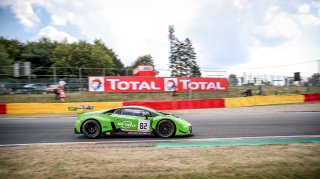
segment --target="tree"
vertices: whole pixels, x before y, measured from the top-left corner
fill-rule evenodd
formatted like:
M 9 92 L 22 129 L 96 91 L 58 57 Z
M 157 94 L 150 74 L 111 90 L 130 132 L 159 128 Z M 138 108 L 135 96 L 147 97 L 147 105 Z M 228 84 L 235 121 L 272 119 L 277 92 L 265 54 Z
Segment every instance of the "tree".
M 23 49 L 23 44 L 21 43 L 17 40 L 13 40 L 5 39 L 4 37 L 0 37 L 0 74 L 1 74 L 5 75 L 2 77 L 8 76 L 12 76 L 13 74 L 13 65 L 14 61 L 20 61 L 21 59 L 21 52 Z
M 98 65 L 102 64 L 98 62 L 102 60 L 97 56 L 101 56 L 105 54 L 101 54 L 97 47 L 97 50 L 92 50 L 94 49 L 94 45 L 87 43 L 89 42 L 83 41 L 79 41 L 78 43 L 66 44 L 68 43 L 60 44 L 54 51 L 54 55 L 52 59 L 54 62 L 53 66 L 58 67 L 59 74 L 68 75 L 74 75 L 80 73 L 84 76 L 89 75 L 98 75 L 96 69 L 89 69 L 92 68 L 103 68 L 103 66 L 98 66 Z M 101 70 L 99 75 L 103 75 Z M 83 68 L 84 69 L 79 69 L 79 68 Z M 104 58 L 106 57 L 101 57 Z M 66 67 L 68 68 L 63 68 Z
M 12 75 L 13 67 L 9 67 L 12 66 L 13 62 L 13 61 L 9 56 L 8 52 L 6 50 L 3 45 L 0 44 L 0 68 L 1 66 L 0 70 L 0 74 L 8 75 Z
M 188 37 L 185 41 L 181 42 L 176 38 L 174 34 L 174 30 L 173 26 L 170 26 L 169 29 L 170 51 L 170 55 L 169 59 L 170 63 L 169 67 L 171 70 L 171 76 L 176 77 L 200 77 L 201 75 L 200 69 L 196 61 L 196 54 L 191 42 L 189 38 Z
M 96 40 L 95 39 L 91 54 L 93 60 L 97 64 L 93 64 L 97 67 L 105 68 L 109 69 L 105 71 L 105 75 L 112 76 L 110 75 L 114 75 L 114 73 L 112 69 L 116 66 L 115 65 L 113 62 L 113 58 L 111 53 L 110 55 L 110 51 L 105 45 L 102 41 Z
M 95 45 L 101 47 L 105 53 L 111 57 L 112 65 L 109 64 L 109 67 L 105 67 L 108 68 L 112 68 L 112 70 L 108 69 L 106 72 L 106 75 L 119 75 L 123 76 L 126 75 L 126 70 L 123 63 L 122 63 L 121 59 L 119 59 L 115 52 L 111 49 L 106 46 L 102 41 L 101 39 L 95 39 L 94 42 Z
M 308 78 L 308 82 L 312 84 L 312 86 L 315 86 L 320 85 L 320 74 L 319 73 L 315 73 L 310 77 Z
M 127 75 L 126 72 L 126 70 L 123 63 L 122 62 L 120 58 L 118 58 L 118 57 L 112 49 L 109 49 L 110 54 L 112 57 L 112 61 L 114 65 L 114 69 L 113 72 L 115 75 L 119 75 L 122 76 Z
M 69 43 L 65 40 L 60 42 L 54 41 L 44 37 L 36 41 L 27 42 L 26 44 L 22 43 L 17 40 L 10 40 L 0 37 L 0 45 L 1 47 L 0 52 L 1 60 L 0 64 L 4 66 L 7 64 L 11 65 L 15 62 L 31 62 L 32 72 L 35 77 L 43 76 L 47 77 L 53 75 L 54 70 L 59 75 L 69 75 L 73 77 L 78 75 L 81 71 L 82 76 L 91 75 L 118 75 L 118 74 L 122 75 L 126 74 L 123 64 L 113 50 L 108 48 L 100 39 L 95 39 L 93 44 L 83 41 Z M 78 67 L 82 68 L 80 71 Z M 52 69 L 56 66 L 55 70 Z M 103 67 L 106 70 L 102 70 Z
M 24 50 L 21 55 L 21 60 L 26 62 L 30 62 L 31 64 L 32 70 L 32 74 L 33 74 L 37 76 L 42 75 L 52 75 L 52 71 L 48 70 L 48 66 L 49 67 L 53 64 L 51 60 L 52 53 L 53 51 L 56 47 L 57 46 L 57 42 L 53 42 L 49 39 L 44 37 L 39 40 L 40 41 L 34 42 L 28 42 L 26 45 Z
M 189 63 L 187 64 L 189 68 L 191 71 L 190 70 L 190 75 L 188 76 L 193 77 L 201 77 L 201 74 L 200 69 L 196 61 L 196 54 L 191 42 L 188 37 L 185 41 L 186 50 L 186 54 L 188 58 Z
M 153 59 L 151 55 L 149 54 L 141 56 L 140 56 L 134 61 L 130 67 L 132 69 L 133 69 L 139 66 L 140 65 L 150 65 L 154 68 L 155 67 Z
M 200 77 L 201 75 L 200 69 L 196 61 L 196 54 L 192 45 L 191 41 L 187 38 L 184 42 L 179 42 L 181 41 L 176 40 L 174 46 L 172 46 L 171 51 L 170 60 L 170 64 L 169 68 L 171 69 L 171 76 L 178 77 Z
M 229 85 L 234 86 L 236 86 L 238 84 L 238 80 L 236 75 L 234 74 L 230 74 L 229 76 L 228 83 L 229 81 Z
M 14 61 L 21 61 L 21 54 L 23 50 L 24 46 L 25 45 L 17 40 L 13 40 L 5 39 L 4 37 L 0 37 L 0 44 L 5 48 L 7 53 L 8 53 L 10 59 L 12 59 Z
M 132 75 L 133 71 L 131 71 L 140 65 L 151 65 L 155 71 L 155 68 L 154 61 L 151 55 L 149 54 L 146 55 L 140 56 L 131 64 L 132 65 L 128 67 L 129 71 L 129 74 L 127 75 Z M 156 73 L 158 73 L 157 70 Z
M 57 68 L 56 69 L 56 74 L 61 75 L 72 75 L 77 74 L 77 73 L 76 69 L 72 68 L 73 66 L 69 63 L 72 50 L 73 50 L 73 45 L 69 44 L 68 44 L 65 42 L 61 43 L 60 42 L 54 50 L 53 49 L 52 55 L 50 59 L 51 60 L 53 64 L 51 65 L 52 69 L 54 67 L 59 67 Z
M 55 48 L 53 52 L 52 61 L 54 62 L 53 67 L 61 67 L 56 69 L 59 74 L 69 75 L 77 74 L 81 72 L 82 76 L 95 75 L 114 75 L 119 74 L 116 70 L 117 66 L 114 63 L 114 61 L 117 61 L 117 65 L 123 68 L 122 63 L 116 56 L 113 51 L 107 48 L 104 43 L 100 40 L 94 40 L 93 45 L 85 41 L 76 42 L 76 43 L 69 44 L 65 42 L 60 44 Z

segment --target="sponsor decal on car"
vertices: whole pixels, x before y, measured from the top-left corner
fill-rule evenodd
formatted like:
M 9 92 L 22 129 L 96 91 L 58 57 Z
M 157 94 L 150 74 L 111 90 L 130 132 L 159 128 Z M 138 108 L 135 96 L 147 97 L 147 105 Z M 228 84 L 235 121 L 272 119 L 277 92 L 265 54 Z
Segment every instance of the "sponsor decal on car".
M 120 128 L 133 128 L 137 126 L 130 121 L 122 121 L 124 122 L 119 122 L 118 125 L 122 127 Z

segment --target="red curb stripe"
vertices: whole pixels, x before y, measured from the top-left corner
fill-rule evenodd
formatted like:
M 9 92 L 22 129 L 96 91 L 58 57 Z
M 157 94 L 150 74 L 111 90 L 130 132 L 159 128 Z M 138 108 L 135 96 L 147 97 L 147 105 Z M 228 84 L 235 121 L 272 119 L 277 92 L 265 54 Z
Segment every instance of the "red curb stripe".
M 0 114 L 7 114 L 6 111 L 6 104 L 0 104 Z
M 136 105 L 149 107 L 158 110 L 165 110 L 184 109 L 188 109 L 207 108 L 224 108 L 225 104 L 224 99 L 208 99 L 204 100 L 187 100 L 167 101 L 134 101 L 124 102 L 123 105 L 126 106 L 132 106 Z
M 320 101 L 320 93 L 316 93 L 318 94 L 303 94 L 304 98 L 304 102 L 315 102 Z

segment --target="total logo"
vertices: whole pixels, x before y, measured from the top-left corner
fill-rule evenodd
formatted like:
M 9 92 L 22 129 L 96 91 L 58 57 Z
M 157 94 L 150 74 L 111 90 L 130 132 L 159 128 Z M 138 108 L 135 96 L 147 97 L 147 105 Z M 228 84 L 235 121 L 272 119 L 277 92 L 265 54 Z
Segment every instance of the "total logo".
M 103 92 L 104 90 L 104 77 L 90 77 L 89 80 L 89 91 L 95 91 L 99 92 L 99 91 Z
M 165 91 L 175 91 L 177 87 L 178 81 L 177 83 L 177 78 L 165 78 L 164 81 L 164 87 Z
M 228 86 L 227 79 L 223 78 L 192 78 L 158 77 L 118 77 L 114 76 L 106 77 L 99 77 L 89 77 L 88 84 L 89 88 L 89 92 L 165 92 L 171 92 L 175 91 L 179 92 L 183 92 L 191 90 L 198 91 L 226 91 Z

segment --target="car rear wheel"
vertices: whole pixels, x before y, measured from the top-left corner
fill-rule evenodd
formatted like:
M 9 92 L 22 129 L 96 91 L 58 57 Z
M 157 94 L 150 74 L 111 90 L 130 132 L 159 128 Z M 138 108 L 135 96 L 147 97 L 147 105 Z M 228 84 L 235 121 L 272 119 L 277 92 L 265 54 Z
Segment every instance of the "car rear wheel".
M 161 121 L 157 124 L 156 131 L 155 131 L 157 136 L 165 138 L 172 137 L 175 133 L 176 128 L 173 122 L 169 120 L 163 120 Z
M 97 121 L 93 120 L 88 120 L 83 124 L 82 129 L 82 131 L 85 136 L 92 139 L 93 138 L 97 138 L 101 133 L 101 129 L 100 125 Z

